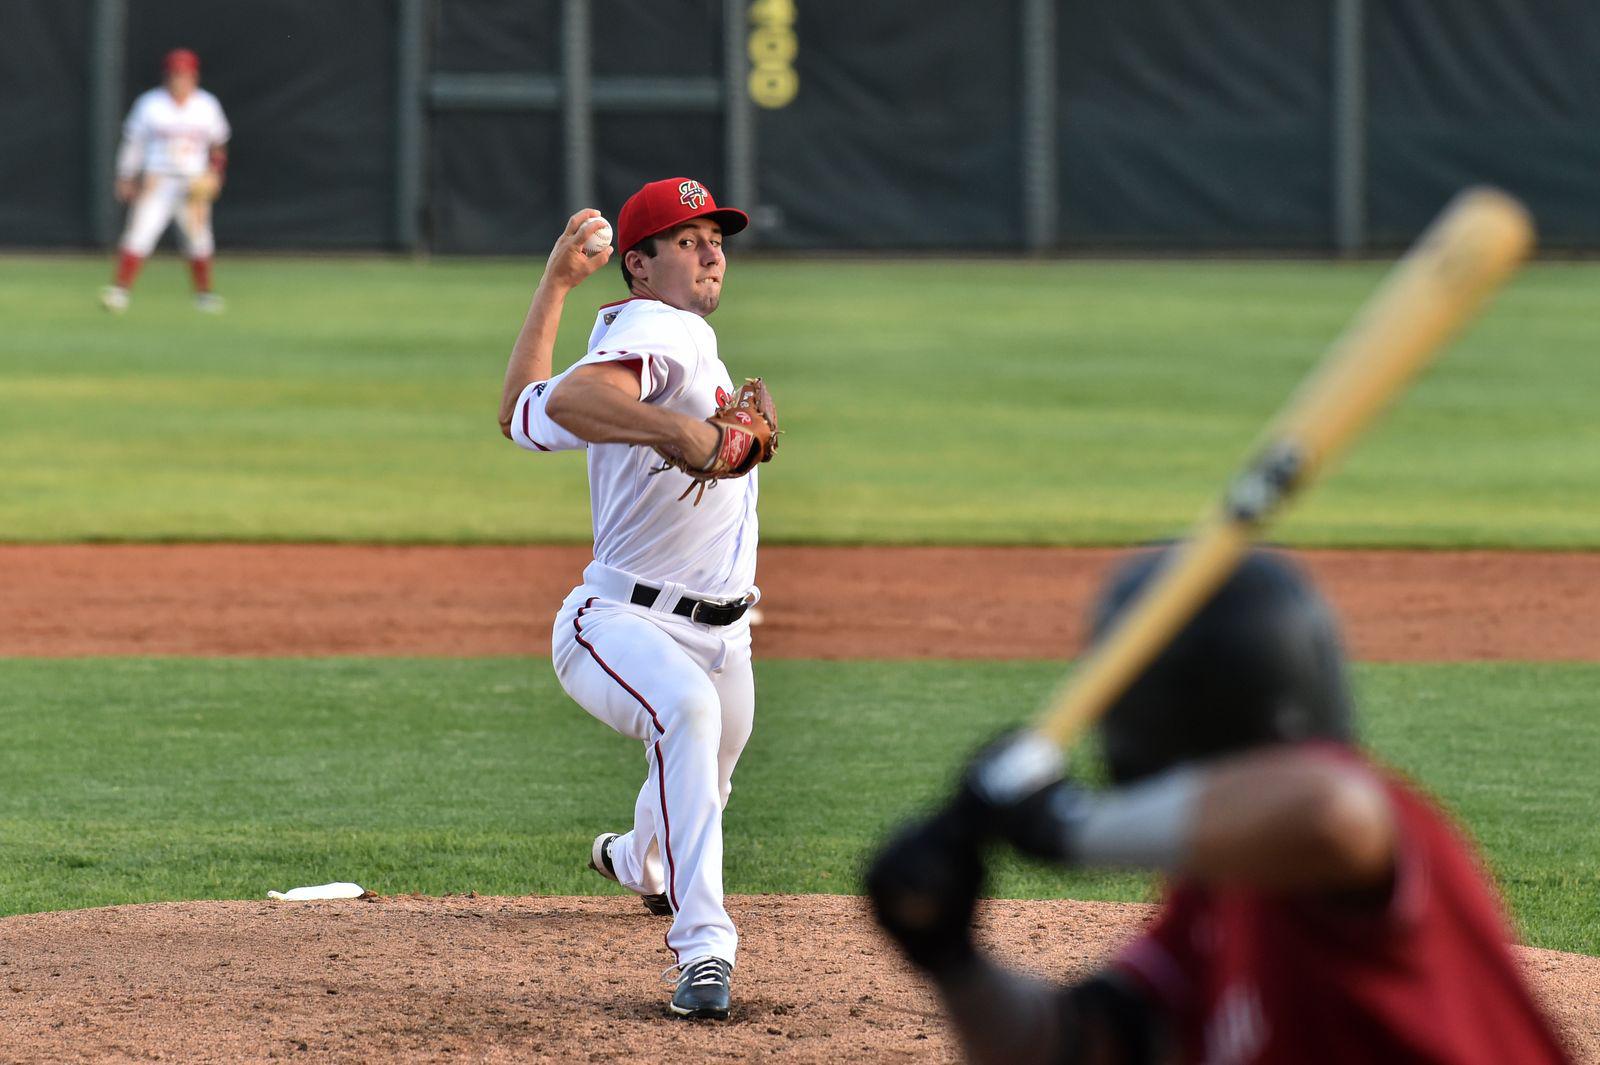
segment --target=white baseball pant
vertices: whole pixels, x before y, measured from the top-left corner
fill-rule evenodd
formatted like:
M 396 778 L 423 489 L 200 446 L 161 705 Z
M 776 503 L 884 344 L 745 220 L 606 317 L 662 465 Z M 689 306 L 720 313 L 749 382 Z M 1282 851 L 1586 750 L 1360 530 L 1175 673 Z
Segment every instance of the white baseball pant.
M 635 803 L 633 828 L 612 843 L 610 852 L 619 882 L 640 894 L 666 893 L 675 915 L 665 940 L 680 965 L 711 955 L 735 964 L 738 935 L 724 907 L 722 814 L 731 790 L 731 774 L 753 728 L 754 692 L 748 620 L 714 628 L 670 612 L 683 594 L 706 598 L 673 583 L 647 582 L 663 590 L 650 609 L 629 603 L 634 576 L 593 563 L 585 570 L 584 583 L 570 593 L 555 621 L 552 646 L 555 671 L 565 690 L 583 709 L 618 732 L 645 743 L 647 776 Z
M 187 193 L 190 178 L 181 175 L 149 174 L 145 178 L 130 210 L 120 246 L 122 250 L 144 258 L 151 254 L 163 233 L 176 217 L 187 257 L 191 259 L 208 259 L 214 254 L 214 238 L 211 223 L 210 204 L 188 204 Z

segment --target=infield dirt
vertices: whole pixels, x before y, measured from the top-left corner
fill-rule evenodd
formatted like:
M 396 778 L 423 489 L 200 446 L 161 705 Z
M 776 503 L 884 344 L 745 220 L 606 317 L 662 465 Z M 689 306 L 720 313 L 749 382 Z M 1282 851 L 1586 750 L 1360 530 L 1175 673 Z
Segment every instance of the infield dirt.
M 0 546 L 0 570 L 9 576 L 0 603 L 0 655 L 544 655 L 549 649 L 546 625 L 590 558 L 588 547 L 397 547 L 221 545 Z M 1068 658 L 1080 649 L 1087 606 L 1100 579 L 1127 551 L 1017 548 L 836 548 L 764 547 L 757 579 L 764 590 L 755 653 L 770 658 Z M 1340 612 L 1353 656 L 1367 661 L 1599 660 L 1600 553 L 1297 551 Z
M 669 1020 L 650 959 L 666 962 L 662 923 L 627 898 L 389 898 L 343 903 L 192 902 L 25 915 L 0 919 L 0 1059 L 19 1062 L 164 1060 L 479 1061 L 955 1061 L 956 1051 L 930 996 L 876 936 L 855 897 L 743 896 L 728 900 L 743 937 L 733 1019 L 722 1025 Z M 8 593 L 0 603 L 0 655 L 545 655 L 543 627 L 589 557 L 585 547 L 0 546 Z M 1066 658 L 1080 647 L 1085 603 L 1121 550 L 765 548 L 762 555 L 763 617 L 756 653 L 768 657 Z M 1300 551 L 1341 614 L 1354 656 L 1366 660 L 1600 660 L 1593 604 L 1600 600 L 1600 555 L 1592 554 Z M 1086 972 L 1141 926 L 1150 908 L 1127 904 L 993 901 L 985 907 L 982 930 L 1015 964 L 1058 979 Z M 1580 1061 L 1600 1063 L 1600 959 L 1519 947 L 1519 960 Z

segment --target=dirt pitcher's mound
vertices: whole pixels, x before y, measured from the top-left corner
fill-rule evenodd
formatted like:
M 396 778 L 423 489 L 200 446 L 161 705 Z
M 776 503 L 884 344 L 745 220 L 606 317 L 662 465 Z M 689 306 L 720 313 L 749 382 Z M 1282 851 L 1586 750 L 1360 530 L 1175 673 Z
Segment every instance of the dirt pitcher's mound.
M 743 935 L 733 1018 L 724 1024 L 675 1021 L 664 1012 L 668 989 L 656 982 L 656 967 L 667 963 L 662 919 L 649 916 L 632 898 L 398 898 L 336 903 L 197 902 L 25 915 L 0 920 L 0 1043 L 7 1061 L 120 1060 L 408 1060 L 659 1062 L 667 1061 L 920 1062 L 956 1060 L 956 1050 L 931 997 L 873 930 L 857 897 L 761 896 L 728 900 Z M 1137 929 L 1150 907 L 1061 901 L 999 901 L 985 907 L 983 931 L 1026 969 L 1063 978 L 1083 973 Z M 1524 950 L 1525 966 L 1582 1062 L 1600 1061 L 1600 959 Z

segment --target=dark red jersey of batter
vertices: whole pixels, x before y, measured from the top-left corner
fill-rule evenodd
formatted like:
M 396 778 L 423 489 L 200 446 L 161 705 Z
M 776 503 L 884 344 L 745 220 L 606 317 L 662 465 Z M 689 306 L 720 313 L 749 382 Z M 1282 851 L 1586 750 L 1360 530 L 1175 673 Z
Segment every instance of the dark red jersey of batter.
M 1374 768 L 1393 802 L 1399 833 L 1394 893 L 1380 909 L 1319 896 L 1175 884 L 1155 925 L 1118 957 L 1115 966 L 1145 988 L 1173 1020 L 1185 1060 L 1213 1065 L 1320 1065 L 1324 1063 L 1449 1063 L 1453 1065 L 1538 1065 L 1567 1059 L 1517 973 L 1501 908 L 1472 852 L 1437 809 L 1394 778 Z M 1372 767 L 1357 754 L 1345 748 L 1317 745 L 1328 757 Z

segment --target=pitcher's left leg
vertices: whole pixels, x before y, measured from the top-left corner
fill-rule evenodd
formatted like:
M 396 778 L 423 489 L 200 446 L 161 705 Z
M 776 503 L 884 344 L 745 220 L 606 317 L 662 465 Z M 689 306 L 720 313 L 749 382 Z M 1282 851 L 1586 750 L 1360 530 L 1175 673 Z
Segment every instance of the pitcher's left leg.
M 671 632 L 687 623 L 658 621 L 596 599 L 569 599 L 553 631 L 553 657 L 561 684 L 580 706 L 621 732 L 646 741 L 649 774 L 636 807 L 635 827 L 612 843 L 609 853 L 617 880 L 640 893 L 665 892 L 675 913 L 666 942 L 680 963 L 710 956 L 734 963 L 738 936 L 723 906 L 720 768 L 723 710 L 698 640 L 686 648 Z M 652 867 L 651 856 L 658 851 L 665 869 Z
M 752 732 L 755 696 L 751 662 L 747 652 L 730 660 L 722 669 L 711 674 L 722 707 L 722 731 L 718 754 L 718 787 L 722 806 L 726 808 L 731 790 L 731 777 L 738 760 Z

